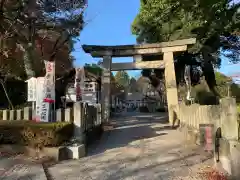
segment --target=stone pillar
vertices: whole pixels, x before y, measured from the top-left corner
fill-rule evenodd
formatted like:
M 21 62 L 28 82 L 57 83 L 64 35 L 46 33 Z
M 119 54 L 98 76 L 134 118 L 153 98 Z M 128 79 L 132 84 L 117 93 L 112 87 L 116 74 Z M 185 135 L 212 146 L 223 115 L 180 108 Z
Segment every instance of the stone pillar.
M 85 140 L 84 133 L 84 124 L 83 120 L 84 120 L 82 112 L 84 111 L 82 111 L 83 105 L 84 104 L 80 102 L 76 102 L 75 104 L 74 102 L 74 110 L 73 108 L 74 116 L 74 139 L 76 139 L 78 143 L 83 144 Z
M 221 117 L 221 122 L 222 136 L 228 140 L 238 140 L 238 115 L 237 110 L 236 99 L 234 98 L 222 98 L 220 102 L 222 111 L 221 112 L 220 119 Z
M 85 139 L 83 131 L 83 126 L 82 128 L 83 123 L 82 112 L 83 107 L 83 103 L 77 102 L 74 104 L 73 110 L 74 116 L 73 124 L 74 122 L 74 130 L 72 139 L 68 145 L 66 146 L 62 146 L 59 150 L 59 159 L 63 160 L 70 159 L 79 159 L 85 156 L 86 156 L 86 148 L 84 143 Z M 63 157 L 60 156 L 62 155 Z
M 3 110 L 3 118 L 1 119 L 5 120 L 9 120 L 10 111 L 8 110 Z
M 176 80 L 175 70 L 174 63 L 173 52 L 164 52 L 164 47 L 163 49 L 164 54 L 163 58 L 165 65 L 165 77 L 166 89 L 168 108 L 169 122 L 174 125 L 174 118 L 176 117 L 177 113 L 174 109 L 177 108 L 178 102 L 178 94 Z
M 111 66 L 112 60 L 111 56 L 104 56 L 103 59 L 103 66 L 104 68 L 102 76 L 102 84 L 101 95 L 102 113 L 102 117 L 103 123 L 105 123 L 109 122 L 110 110 L 110 94 L 111 96 L 110 89 L 111 71 Z
M 66 108 L 64 113 L 65 117 L 64 115 L 64 121 L 67 122 L 72 122 L 73 112 L 71 108 L 67 108 L 67 110 Z
M 64 116 L 65 118 L 64 114 L 65 116 L 64 111 L 63 109 L 57 109 L 56 112 L 56 121 L 59 122 L 63 122 L 64 120 Z
M 16 111 L 14 110 L 10 110 L 9 120 L 16 120 Z
M 220 123 L 216 126 L 221 128 L 221 134 L 222 138 L 219 139 L 219 161 L 221 164 L 222 168 L 226 171 L 231 175 L 233 179 L 239 179 L 240 177 L 240 170 L 239 172 L 240 166 L 240 144 L 238 140 L 238 135 L 239 137 L 238 130 L 239 126 L 238 119 L 237 107 L 235 98 L 232 98 L 228 97 L 230 98 L 225 98 L 221 99 L 220 104 L 221 108 L 220 117 Z M 218 156 L 216 152 L 215 154 L 215 158 L 218 159 Z
M 32 108 L 28 107 L 24 107 L 24 120 L 32 120 Z
M 23 116 L 23 110 L 22 109 L 18 109 L 17 112 L 17 118 L 15 119 L 19 120 L 23 120 L 24 119 Z

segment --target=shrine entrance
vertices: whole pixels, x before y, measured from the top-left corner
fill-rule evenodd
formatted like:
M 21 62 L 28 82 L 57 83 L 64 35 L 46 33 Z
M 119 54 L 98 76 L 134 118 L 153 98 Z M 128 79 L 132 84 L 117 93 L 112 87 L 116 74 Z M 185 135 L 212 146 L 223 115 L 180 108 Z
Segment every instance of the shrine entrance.
M 187 50 L 188 45 L 192 45 L 196 43 L 196 38 L 190 38 L 192 39 L 187 39 L 165 42 L 151 44 L 131 45 L 109 46 L 87 45 L 83 45 L 82 47 L 85 52 L 91 54 L 92 57 L 97 58 L 103 58 L 103 68 L 101 92 L 102 115 L 103 121 L 107 123 L 109 120 L 111 104 L 110 79 L 111 71 L 126 70 L 156 69 L 164 69 L 165 83 L 166 90 L 167 104 L 169 119 L 170 123 L 172 123 L 174 118 L 173 107 L 176 107 L 178 104 L 178 94 L 176 80 L 174 64 L 174 52 L 182 52 Z M 133 57 L 133 62 L 127 63 L 112 63 L 112 57 Z M 149 61 L 147 57 L 151 57 L 151 61 Z

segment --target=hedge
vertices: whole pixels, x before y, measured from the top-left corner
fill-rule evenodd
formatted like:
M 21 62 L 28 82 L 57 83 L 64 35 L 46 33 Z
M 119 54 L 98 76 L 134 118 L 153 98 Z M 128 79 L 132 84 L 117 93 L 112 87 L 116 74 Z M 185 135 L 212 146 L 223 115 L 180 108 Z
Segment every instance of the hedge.
M 51 123 L 40 122 L 28 121 L 20 120 L 22 121 L 0 121 L 0 144 L 14 144 L 25 145 L 38 148 L 45 147 L 54 147 L 59 146 L 70 140 L 73 134 L 73 127 L 74 127 L 72 123 L 63 122 Z

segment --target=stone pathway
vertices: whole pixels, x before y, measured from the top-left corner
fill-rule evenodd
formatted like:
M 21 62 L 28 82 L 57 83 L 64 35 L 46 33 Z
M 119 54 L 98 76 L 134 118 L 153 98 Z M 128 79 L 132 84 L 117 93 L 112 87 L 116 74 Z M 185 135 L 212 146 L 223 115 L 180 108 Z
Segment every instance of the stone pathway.
M 0 151 L 0 180 L 47 180 L 45 173 L 43 169 L 42 165 L 35 160 L 28 158 L 21 154 L 10 154 L 9 152 L 5 152 L 1 150 Z
M 201 180 L 204 178 L 199 175 L 203 168 L 212 166 L 212 160 L 209 155 L 196 146 L 185 146 L 183 135 L 179 131 L 171 129 L 166 122 L 166 114 L 151 115 L 137 114 L 134 116 L 123 116 L 112 122 L 116 125 L 114 129 L 104 134 L 100 141 L 90 148 L 89 152 L 89 156 L 80 160 L 70 161 L 64 161 L 49 168 L 48 171 L 51 175 L 51 179 L 60 180 L 135 180 L 166 180 L 170 179 L 179 180 Z

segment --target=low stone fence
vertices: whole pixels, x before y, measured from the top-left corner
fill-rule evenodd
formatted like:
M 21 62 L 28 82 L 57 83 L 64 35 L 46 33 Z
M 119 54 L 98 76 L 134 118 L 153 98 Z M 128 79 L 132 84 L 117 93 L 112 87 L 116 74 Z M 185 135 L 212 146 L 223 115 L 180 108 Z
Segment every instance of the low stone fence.
M 71 142 L 67 146 L 56 148 L 58 149 L 53 151 L 57 153 L 56 159 L 77 159 L 86 155 L 86 147 L 100 137 L 102 130 L 101 108 L 101 104 L 89 105 L 86 103 L 82 103 L 78 102 L 73 104 L 73 108 L 61 109 L 56 109 L 55 120 L 52 122 L 72 122 L 74 125 L 74 136 Z M 30 107 L 26 107 L 22 109 L 12 110 L 0 110 L 0 120 L 12 121 L 23 120 L 34 120 L 34 111 Z M 59 158 L 60 154 L 65 154 L 63 158 Z M 48 150 L 49 152 L 52 150 Z
M 80 103 L 80 108 L 76 102 L 73 107 L 74 108 L 58 109 L 57 108 L 55 115 L 51 118 L 51 122 L 73 122 L 76 118 L 75 116 L 74 118 L 74 113 L 81 113 L 81 119 L 84 119 L 84 129 L 86 130 L 95 126 L 97 126 L 101 124 L 101 104 L 89 105 L 86 103 Z M 0 120 L 35 120 L 35 110 L 34 110 L 30 107 L 25 107 L 21 109 L 9 110 L 0 110 Z
M 183 104 L 179 104 L 179 106 L 174 108 L 176 119 L 180 121 L 180 130 L 185 132 L 187 140 L 195 143 L 205 145 L 209 142 L 212 146 L 216 163 L 221 165 L 225 170 L 235 178 L 240 179 L 240 153 L 239 132 L 239 128 L 237 108 L 236 101 L 234 98 L 224 98 L 220 100 L 220 105 L 201 105 L 195 104 L 188 106 Z M 200 129 L 205 126 L 206 127 L 210 127 L 211 133 L 211 139 L 207 141 L 206 134 Z

